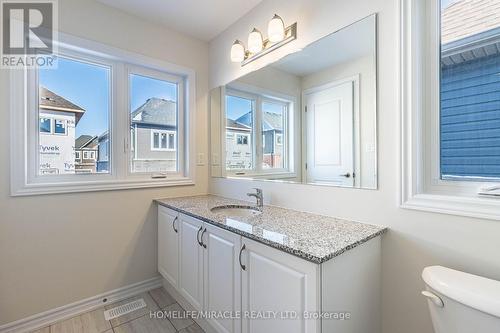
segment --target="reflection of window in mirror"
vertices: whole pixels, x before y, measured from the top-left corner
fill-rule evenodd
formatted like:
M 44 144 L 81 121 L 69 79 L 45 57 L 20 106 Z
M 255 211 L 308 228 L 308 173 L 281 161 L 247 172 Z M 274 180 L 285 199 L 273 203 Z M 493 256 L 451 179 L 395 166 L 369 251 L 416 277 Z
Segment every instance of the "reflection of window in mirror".
M 288 103 L 266 99 L 262 104 L 262 125 L 263 141 L 262 150 L 263 154 L 262 165 L 262 169 L 285 169 L 285 151 L 283 148 L 283 136 L 287 130 L 286 121 L 287 105 Z
M 252 97 L 242 93 L 236 92 L 232 92 L 226 95 L 226 170 L 231 171 L 254 170 L 254 157 L 252 144 L 255 140 L 251 139 L 254 133 L 253 128 L 255 108 L 255 101 Z
M 255 175 L 280 172 L 286 173 L 290 171 L 289 161 L 289 154 L 287 141 L 289 136 L 289 113 L 291 101 L 280 98 L 243 91 L 228 89 L 226 93 L 226 169 L 229 173 Z

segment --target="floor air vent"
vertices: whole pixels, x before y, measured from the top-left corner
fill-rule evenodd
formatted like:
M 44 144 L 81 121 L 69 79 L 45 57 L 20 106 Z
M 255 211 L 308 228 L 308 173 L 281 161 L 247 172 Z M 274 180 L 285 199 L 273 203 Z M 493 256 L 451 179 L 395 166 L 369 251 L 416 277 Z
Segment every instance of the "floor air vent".
M 104 314 L 105 320 L 110 320 L 124 315 L 132 312 L 146 307 L 147 306 L 143 298 L 136 300 L 116 307 L 109 310 L 104 311 Z

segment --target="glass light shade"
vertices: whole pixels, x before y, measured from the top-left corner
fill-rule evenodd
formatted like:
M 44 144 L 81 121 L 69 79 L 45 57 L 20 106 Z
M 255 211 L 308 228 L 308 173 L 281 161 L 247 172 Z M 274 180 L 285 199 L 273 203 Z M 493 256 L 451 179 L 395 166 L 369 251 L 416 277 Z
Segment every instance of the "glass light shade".
M 236 40 L 233 44 L 231 48 L 231 61 L 234 62 L 241 62 L 244 60 L 245 56 L 245 50 L 243 45 L 240 41 Z
M 268 38 L 270 42 L 274 43 L 282 41 L 285 37 L 285 28 L 284 23 L 280 16 L 279 17 L 276 13 L 273 18 L 271 20 L 268 25 Z
M 248 48 L 251 53 L 257 53 L 263 50 L 263 40 L 261 32 L 255 28 L 254 28 L 248 37 Z

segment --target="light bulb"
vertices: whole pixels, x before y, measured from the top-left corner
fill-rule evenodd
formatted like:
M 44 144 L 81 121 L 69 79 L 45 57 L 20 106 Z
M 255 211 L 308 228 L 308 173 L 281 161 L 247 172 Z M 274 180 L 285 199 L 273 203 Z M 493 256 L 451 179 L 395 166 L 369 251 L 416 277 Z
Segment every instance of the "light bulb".
M 282 41 L 285 37 L 285 30 L 284 23 L 280 16 L 279 17 L 276 13 L 268 24 L 268 38 L 270 42 L 274 43 Z
M 236 40 L 233 44 L 231 48 L 231 61 L 234 62 L 241 62 L 244 60 L 245 56 L 245 50 L 243 44 L 238 40 Z
M 263 50 L 263 40 L 261 32 L 255 28 L 251 31 L 251 32 L 248 37 L 248 48 L 251 53 L 257 53 Z

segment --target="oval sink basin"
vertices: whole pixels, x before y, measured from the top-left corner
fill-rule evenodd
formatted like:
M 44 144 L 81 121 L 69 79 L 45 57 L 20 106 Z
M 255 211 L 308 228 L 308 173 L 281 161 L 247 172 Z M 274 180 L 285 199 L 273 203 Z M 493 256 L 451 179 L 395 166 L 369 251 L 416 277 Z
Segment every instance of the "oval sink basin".
M 214 213 L 226 215 L 232 217 L 252 217 L 257 216 L 261 214 L 261 212 L 257 207 L 251 206 L 230 205 L 227 205 L 223 206 L 219 206 L 211 208 L 211 211 Z

